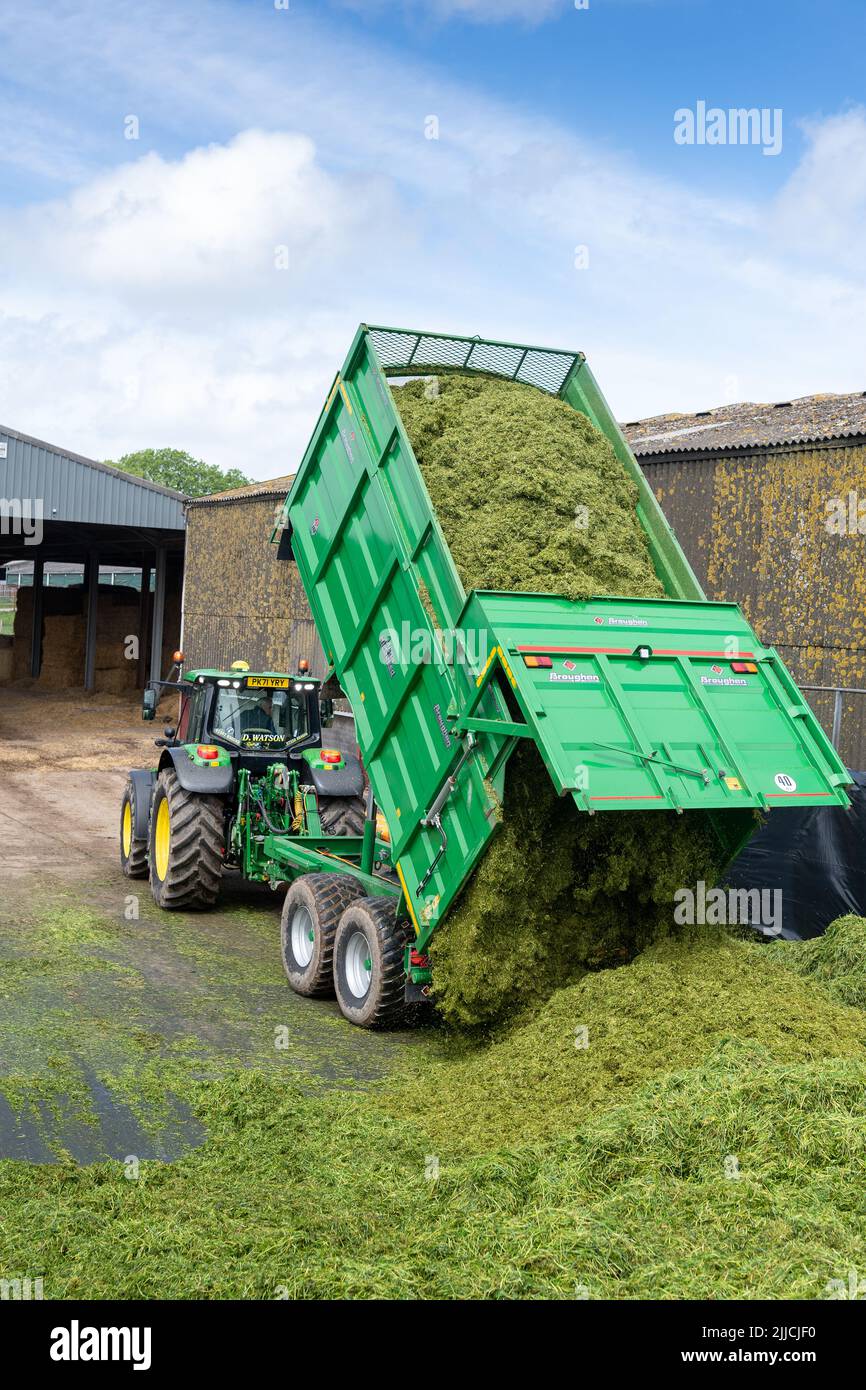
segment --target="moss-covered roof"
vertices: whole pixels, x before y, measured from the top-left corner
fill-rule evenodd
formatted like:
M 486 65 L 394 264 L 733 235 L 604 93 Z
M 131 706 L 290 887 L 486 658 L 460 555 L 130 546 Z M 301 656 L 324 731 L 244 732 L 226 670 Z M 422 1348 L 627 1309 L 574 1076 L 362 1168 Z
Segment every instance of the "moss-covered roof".
M 771 403 L 742 402 L 693 413 L 672 412 L 621 425 L 635 456 L 642 457 L 788 445 L 793 443 L 851 439 L 866 436 L 866 391 L 846 394 L 824 393 Z

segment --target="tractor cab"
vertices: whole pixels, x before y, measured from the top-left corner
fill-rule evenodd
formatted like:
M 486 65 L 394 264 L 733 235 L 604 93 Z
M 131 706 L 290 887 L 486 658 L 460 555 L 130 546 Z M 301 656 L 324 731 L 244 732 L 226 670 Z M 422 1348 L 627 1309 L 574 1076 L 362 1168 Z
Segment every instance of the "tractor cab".
M 180 697 L 180 710 L 176 727 L 165 731 L 165 740 L 156 740 L 159 746 L 195 745 L 196 755 L 208 760 L 222 760 L 227 753 L 236 765 L 254 771 L 306 749 L 321 747 L 321 727 L 333 719 L 333 701 L 321 699 L 321 683 L 310 675 L 307 661 L 300 661 L 297 673 L 251 672 L 246 662 L 235 662 L 228 671 L 200 670 L 183 673 L 182 678 L 151 683 L 145 692 L 142 714 L 146 720 L 155 718 L 159 689 L 176 689 Z M 175 671 L 180 672 L 183 654 L 175 653 Z

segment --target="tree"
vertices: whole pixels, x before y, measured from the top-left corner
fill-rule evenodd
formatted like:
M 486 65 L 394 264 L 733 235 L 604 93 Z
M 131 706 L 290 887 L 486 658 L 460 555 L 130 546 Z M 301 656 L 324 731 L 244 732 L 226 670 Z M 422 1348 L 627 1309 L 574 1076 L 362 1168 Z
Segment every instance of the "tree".
M 130 453 L 117 460 L 104 460 L 108 465 L 178 491 L 188 497 L 197 497 L 248 485 L 252 480 L 236 468 L 225 470 L 194 458 L 187 451 L 168 448 L 153 449 L 149 448 Z

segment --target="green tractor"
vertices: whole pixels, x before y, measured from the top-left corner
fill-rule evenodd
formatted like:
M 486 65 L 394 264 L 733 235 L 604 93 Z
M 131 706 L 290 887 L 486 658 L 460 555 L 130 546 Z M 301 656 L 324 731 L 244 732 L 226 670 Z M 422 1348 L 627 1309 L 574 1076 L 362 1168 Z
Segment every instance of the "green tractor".
M 161 752 L 155 768 L 130 770 L 121 803 L 120 858 L 124 874 L 133 879 L 149 878 L 153 900 L 163 909 L 202 909 L 215 905 L 226 871 L 279 889 L 290 885 L 283 911 L 282 956 L 289 982 L 300 995 L 321 995 L 335 992 L 345 1015 L 363 1026 L 376 1026 L 397 1017 L 405 1007 L 410 934 L 397 905 L 403 891 L 391 860 L 389 834 L 369 792 L 360 759 L 322 745 L 322 729 L 333 721 L 333 703 L 302 661 L 296 673 L 253 672 L 241 661 L 226 670 L 182 671 L 183 654 L 178 653 L 168 679 L 150 683 L 144 691 L 142 717 L 154 720 L 161 691 L 174 690 L 180 696 L 179 720 L 154 742 Z M 426 994 L 428 961 L 414 961 L 415 998 Z M 353 918 L 342 947 L 336 931 L 346 916 Z

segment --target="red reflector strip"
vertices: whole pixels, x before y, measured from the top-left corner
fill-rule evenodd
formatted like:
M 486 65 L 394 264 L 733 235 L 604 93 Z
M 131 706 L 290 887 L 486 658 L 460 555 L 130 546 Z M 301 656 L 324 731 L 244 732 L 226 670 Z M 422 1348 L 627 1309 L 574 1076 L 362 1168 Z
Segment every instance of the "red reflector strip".
M 620 647 L 568 646 L 545 646 L 541 648 L 533 646 L 518 646 L 517 650 L 522 654 L 527 652 L 572 653 L 607 654 L 632 656 L 635 649 Z M 655 656 L 680 656 L 730 659 L 730 652 L 682 649 L 665 649 L 653 648 Z M 745 652 L 741 654 L 745 658 L 753 658 L 755 653 Z
M 589 800 L 600 801 L 626 801 L 665 799 L 659 794 L 645 795 L 643 794 L 631 796 L 627 795 L 607 796 L 592 796 Z
M 756 673 L 758 668 L 754 662 L 748 661 L 731 661 L 731 669 L 736 673 Z
M 790 797 L 801 798 L 831 796 L 831 793 L 827 791 L 808 791 L 806 792 L 799 791 L 795 792 L 788 792 L 766 793 L 767 798 L 783 798 Z

